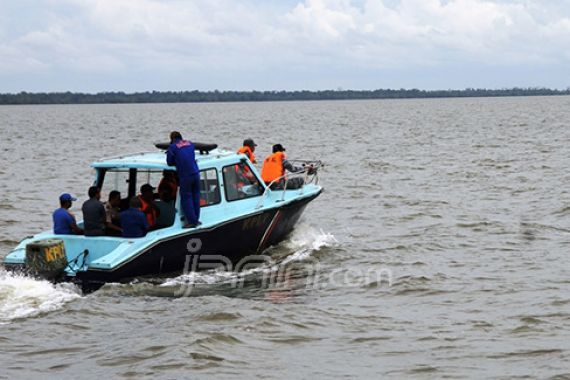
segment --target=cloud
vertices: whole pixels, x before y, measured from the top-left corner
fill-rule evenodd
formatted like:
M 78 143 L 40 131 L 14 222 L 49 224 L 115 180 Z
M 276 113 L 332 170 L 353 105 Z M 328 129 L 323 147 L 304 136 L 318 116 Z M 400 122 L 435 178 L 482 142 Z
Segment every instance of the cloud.
M 542 20 L 538 19 L 536 2 L 501 2 L 478 0 L 455 0 L 444 2 L 437 0 L 402 0 L 395 7 L 388 7 L 382 1 L 368 0 L 360 8 L 347 1 L 308 0 L 289 13 L 288 18 L 295 30 L 303 30 L 306 45 L 321 46 L 326 45 L 333 54 L 350 58 L 361 58 L 361 63 L 369 64 L 373 59 L 378 66 L 391 65 L 428 64 L 441 63 L 450 60 L 464 60 L 484 63 L 491 62 L 503 64 L 555 60 L 560 57 L 561 48 L 569 41 L 568 25 L 570 9 L 566 9 L 566 14 L 542 12 Z
M 323 68 L 339 71 L 413 69 L 456 66 L 567 65 L 570 57 L 566 47 L 570 45 L 570 3 L 533 0 L 307 0 L 276 3 L 259 0 L 196 0 L 192 1 L 174 0 L 23 0 L 8 5 L 0 17 L 0 68 L 6 76 L 10 73 L 64 71 L 95 74 L 136 72 L 159 76 L 168 72 L 193 72 L 197 75 L 212 74 L 228 71 L 247 76 L 293 71 L 313 73 Z

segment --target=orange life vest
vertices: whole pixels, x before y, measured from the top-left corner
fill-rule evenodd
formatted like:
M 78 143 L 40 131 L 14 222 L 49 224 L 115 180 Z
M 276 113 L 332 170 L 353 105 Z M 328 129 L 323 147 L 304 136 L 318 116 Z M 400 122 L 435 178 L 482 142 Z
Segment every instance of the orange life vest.
M 249 146 L 243 146 L 236 152 L 239 154 L 244 154 L 248 156 L 249 160 L 253 163 L 255 163 L 255 156 L 253 152 Z
M 152 208 L 149 203 L 146 202 L 142 197 L 143 196 L 139 196 L 139 199 L 141 203 L 141 210 L 145 215 L 149 224 L 150 228 L 151 227 L 155 226 L 157 217 L 156 209 Z
M 281 152 L 276 152 L 267 157 L 264 161 L 261 174 L 262 178 L 265 183 L 269 183 L 284 175 L 285 171 L 283 166 L 283 162 L 285 158 L 285 153 Z

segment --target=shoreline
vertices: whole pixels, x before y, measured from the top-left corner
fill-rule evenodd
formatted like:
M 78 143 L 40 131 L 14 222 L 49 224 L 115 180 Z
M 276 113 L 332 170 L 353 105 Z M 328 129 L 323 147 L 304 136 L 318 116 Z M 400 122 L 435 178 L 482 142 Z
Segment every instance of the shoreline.
M 252 102 L 322 101 L 345 100 L 418 99 L 471 98 L 557 96 L 570 95 L 570 88 L 563 90 L 540 88 L 512 88 L 495 90 L 491 89 L 439 90 L 419 90 L 415 89 L 407 90 L 403 89 L 399 90 L 382 89 L 378 90 L 336 90 L 314 91 L 192 91 L 137 92 L 131 93 L 118 92 L 80 93 L 65 92 L 33 93 L 25 92 L 0 94 L 0 105 L 55 105 L 78 104 L 131 104 L 216 103 Z

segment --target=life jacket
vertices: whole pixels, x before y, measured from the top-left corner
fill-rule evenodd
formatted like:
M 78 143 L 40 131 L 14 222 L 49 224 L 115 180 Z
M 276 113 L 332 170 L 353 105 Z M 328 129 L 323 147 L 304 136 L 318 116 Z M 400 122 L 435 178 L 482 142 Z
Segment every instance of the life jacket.
M 238 149 L 237 153 L 239 154 L 243 154 L 247 155 L 249 159 L 252 163 L 256 163 L 254 153 L 249 146 L 242 146 L 242 147 Z
M 141 210 L 145 215 L 149 225 L 149 227 L 153 227 L 156 223 L 157 215 L 156 209 L 151 207 L 150 204 L 145 201 L 142 197 L 143 196 L 139 196 L 139 199 L 141 203 Z
M 281 152 L 276 152 L 267 157 L 264 161 L 261 173 L 262 178 L 265 183 L 268 184 L 273 181 L 285 174 L 285 170 L 283 166 L 283 162 L 285 158 L 285 153 Z

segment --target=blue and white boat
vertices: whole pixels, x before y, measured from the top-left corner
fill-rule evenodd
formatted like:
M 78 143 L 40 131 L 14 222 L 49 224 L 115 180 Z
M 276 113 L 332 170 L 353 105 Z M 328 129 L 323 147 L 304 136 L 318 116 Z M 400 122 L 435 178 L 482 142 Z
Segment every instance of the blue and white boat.
M 199 152 L 197 147 L 196 158 L 200 170 L 201 184 L 201 225 L 195 228 L 183 228 L 184 221 L 180 212 L 180 196 L 176 197 L 176 217 L 172 226 L 152 231 L 142 238 L 129 238 L 105 236 L 89 237 L 78 235 L 56 235 L 50 230 L 22 240 L 5 258 L 4 265 L 9 270 L 29 270 L 25 251 L 28 245 L 40 241 L 63 240 L 65 267 L 58 276 L 60 280 L 71 281 L 81 284 L 84 289 L 96 289 L 108 282 L 127 282 L 140 277 L 161 277 L 209 267 L 203 263 L 211 261 L 209 269 L 216 265 L 234 266 L 247 256 L 259 254 L 268 247 L 282 241 L 293 229 L 308 203 L 315 199 L 323 190 L 318 184 L 318 177 L 315 170 L 308 170 L 292 175 L 304 177 L 304 186 L 294 190 L 271 190 L 261 179 L 260 174 L 245 155 L 210 147 Z M 137 189 L 143 184 L 150 183 L 156 186 L 162 177 L 163 170 L 176 170 L 167 165 L 165 151 L 154 151 L 102 159 L 91 164 L 97 173 L 94 184 L 102 189 L 103 194 L 108 194 L 112 189 L 120 191 L 126 201 L 137 194 Z M 248 171 L 248 183 L 243 183 L 243 171 Z

